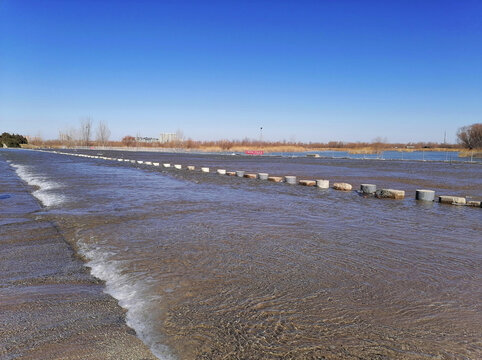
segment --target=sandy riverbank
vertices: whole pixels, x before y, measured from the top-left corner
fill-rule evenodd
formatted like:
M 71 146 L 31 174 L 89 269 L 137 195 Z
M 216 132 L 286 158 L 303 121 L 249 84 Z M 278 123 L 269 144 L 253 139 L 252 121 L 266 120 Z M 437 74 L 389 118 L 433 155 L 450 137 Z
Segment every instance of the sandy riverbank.
M 41 208 L 5 161 L 0 160 L 0 259 L 0 359 L 156 359 L 149 350 L 136 336 L 134 331 L 126 325 L 124 311 L 112 297 L 103 292 L 104 284 L 92 276 L 71 248 L 64 240 L 52 223 L 42 219 Z

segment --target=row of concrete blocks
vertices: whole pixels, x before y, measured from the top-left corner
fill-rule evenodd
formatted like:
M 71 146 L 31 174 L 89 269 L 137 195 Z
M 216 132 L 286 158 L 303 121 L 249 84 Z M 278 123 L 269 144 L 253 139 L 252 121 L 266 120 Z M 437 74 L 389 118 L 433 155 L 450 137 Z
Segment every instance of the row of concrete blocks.
M 221 175 L 235 176 L 255 179 L 266 180 L 279 183 L 284 182 L 290 184 L 297 184 L 307 186 L 315 186 L 321 189 L 329 189 L 329 180 L 322 179 L 314 180 L 297 180 L 297 176 L 271 176 L 267 173 L 247 173 L 244 171 L 227 171 L 224 169 L 217 169 L 216 172 Z M 405 199 L 405 190 L 385 189 L 377 190 L 376 184 L 361 184 L 359 192 L 364 195 L 373 195 L 378 198 Z M 463 206 L 482 207 L 481 201 L 467 201 L 465 197 L 449 196 L 438 196 L 438 202 L 448 204 Z M 82 154 L 76 154 L 60 152 L 54 152 L 61 154 L 100 159 L 134 163 L 155 166 L 160 166 L 160 163 L 156 162 L 105 157 Z M 435 191 L 431 190 L 416 190 L 415 200 L 431 202 L 435 201 Z M 352 191 L 352 185 L 347 183 L 334 183 L 332 188 L 341 191 Z M 208 174 L 211 170 L 207 167 L 201 167 L 201 171 Z M 171 168 L 171 163 L 162 163 L 163 168 Z M 182 170 L 182 165 L 178 164 L 174 164 L 174 169 Z M 195 171 L 195 166 L 190 165 L 186 168 L 191 171 Z
M 227 171 L 224 169 L 217 169 L 216 172 L 221 175 L 233 176 L 272 181 L 273 182 L 284 182 L 290 184 L 297 184 L 307 186 L 315 186 L 322 189 L 329 189 L 329 180 L 322 179 L 314 180 L 297 180 L 297 176 L 271 176 L 267 173 L 247 173 L 244 171 Z M 385 189 L 377 190 L 376 184 L 360 184 L 360 193 L 367 195 L 373 195 L 378 198 L 405 199 L 405 190 Z M 477 207 L 482 207 L 481 201 L 466 201 L 464 197 L 448 196 L 438 196 L 439 203 L 458 205 L 465 205 Z M 416 200 L 423 201 L 429 201 L 433 202 L 435 199 L 435 191 L 431 190 L 416 190 Z M 352 185 L 347 183 L 334 183 L 332 188 L 341 191 L 352 191 Z M 209 168 L 205 167 L 201 168 L 201 172 L 209 172 Z M 188 170 L 195 170 L 195 166 L 187 166 Z M 175 165 L 176 168 L 181 169 L 181 165 Z M 170 164 L 162 164 L 166 167 L 170 167 Z
M 405 196 L 405 192 L 401 190 L 386 189 L 378 190 L 376 189 L 376 185 L 372 184 L 362 184 L 360 187 L 360 192 L 366 195 L 374 195 L 380 198 L 386 198 L 403 199 Z M 438 202 L 445 204 L 458 205 L 465 205 L 475 207 L 482 207 L 481 201 L 468 201 L 463 197 L 451 196 L 447 196 L 438 196 Z M 431 202 L 435 201 L 435 191 L 431 190 L 419 189 L 421 190 L 416 190 L 415 196 L 416 200 L 421 201 Z

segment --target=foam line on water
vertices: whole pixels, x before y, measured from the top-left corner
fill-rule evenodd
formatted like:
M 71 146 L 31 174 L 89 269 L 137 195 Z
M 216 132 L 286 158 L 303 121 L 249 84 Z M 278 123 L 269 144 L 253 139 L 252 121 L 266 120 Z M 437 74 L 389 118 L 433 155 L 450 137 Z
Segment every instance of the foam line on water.
M 153 327 L 153 321 L 149 309 L 149 305 L 151 301 L 159 299 L 159 295 L 149 295 L 149 284 L 140 281 L 122 271 L 123 261 L 110 259 L 114 253 L 103 249 L 99 246 L 95 244 L 87 244 L 79 240 L 79 251 L 84 257 L 88 259 L 86 266 L 90 268 L 92 275 L 104 281 L 106 285 L 105 292 L 118 300 L 120 306 L 127 310 L 126 317 L 126 322 L 128 326 L 135 330 L 137 335 L 150 349 L 155 356 L 162 360 L 173 360 L 175 359 L 166 345 L 160 343 L 158 335 L 156 337 Z
M 66 201 L 66 197 L 55 192 L 55 190 L 59 189 L 63 186 L 59 183 L 51 180 L 45 177 L 40 175 L 33 172 L 32 167 L 18 164 L 10 163 L 10 164 L 15 170 L 18 176 L 25 182 L 29 185 L 38 188 L 32 192 L 32 195 L 36 197 L 42 204 L 47 207 L 54 206 L 58 206 Z

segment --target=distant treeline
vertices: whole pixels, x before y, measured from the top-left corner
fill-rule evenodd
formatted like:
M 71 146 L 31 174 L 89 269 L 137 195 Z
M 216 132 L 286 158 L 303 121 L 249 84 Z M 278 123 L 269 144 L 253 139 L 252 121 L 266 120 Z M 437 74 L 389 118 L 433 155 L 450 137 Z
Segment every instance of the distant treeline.
M 263 150 L 267 152 L 288 151 L 305 151 L 328 150 L 346 150 L 352 152 L 370 153 L 396 149 L 400 150 L 443 149 L 460 149 L 463 147 L 458 144 L 447 144 L 431 142 L 403 143 L 391 143 L 379 141 L 369 142 L 351 142 L 333 141 L 325 143 L 319 142 L 272 141 L 263 141 L 247 139 L 236 140 L 199 141 L 190 139 L 165 143 L 136 141 L 136 138 L 132 136 L 127 136 L 121 141 L 110 141 L 102 143 L 95 141 L 89 142 L 89 146 L 127 147 L 170 148 L 212 151 L 240 151 L 252 149 L 256 149 Z M 31 144 L 42 146 L 50 146 L 55 147 L 69 145 L 64 142 L 58 140 L 42 141 L 43 142 L 33 140 Z
M 250 139 L 236 140 L 201 141 L 190 139 L 184 139 L 180 130 L 176 141 L 164 143 L 156 142 L 147 142 L 138 136 L 125 135 L 121 141 L 109 141 L 110 131 L 105 122 L 99 122 L 95 141 L 91 137 L 92 119 L 86 118 L 81 121 L 80 129 L 72 128 L 68 131 L 60 131 L 58 140 L 43 141 L 39 138 L 30 140 L 30 143 L 37 146 L 64 147 L 91 146 L 122 147 L 172 148 L 192 150 L 211 151 L 229 151 L 262 150 L 266 152 L 283 152 L 310 151 L 343 150 L 352 153 L 379 153 L 386 150 L 411 151 L 420 150 L 438 150 L 442 151 L 467 149 L 471 150 L 482 148 L 482 124 L 478 123 L 460 128 L 457 134 L 458 144 L 453 144 L 430 142 L 389 143 L 385 138 L 377 138 L 370 142 L 345 142 L 341 141 L 319 142 L 275 141 L 263 141 Z
M 15 148 L 17 148 L 21 147 L 21 144 L 28 144 L 28 142 L 27 138 L 21 135 L 17 134 L 10 134 L 6 132 L 3 132 L 0 137 L 0 147 L 4 145 L 8 147 Z

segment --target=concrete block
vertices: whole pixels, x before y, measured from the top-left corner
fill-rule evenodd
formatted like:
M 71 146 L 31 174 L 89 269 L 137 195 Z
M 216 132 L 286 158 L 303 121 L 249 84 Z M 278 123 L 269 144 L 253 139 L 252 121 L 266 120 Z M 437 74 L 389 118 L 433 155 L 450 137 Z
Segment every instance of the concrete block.
M 469 201 L 465 204 L 468 206 L 475 207 L 482 207 L 482 202 L 480 201 Z
M 191 171 L 194 171 L 195 170 L 195 166 L 189 165 L 191 166 L 187 166 L 187 169 Z
M 268 180 L 269 174 L 267 173 L 258 173 L 258 179 L 263 180 Z
M 380 189 L 382 190 L 377 190 L 375 195 L 377 198 L 381 198 L 400 199 L 404 199 L 405 195 L 405 191 L 401 190 L 387 189 Z
M 351 191 L 352 189 L 352 185 L 347 183 L 334 183 L 333 185 L 333 189 L 343 191 Z
M 361 184 L 360 187 L 360 191 L 364 194 L 374 194 L 376 191 L 376 185 L 372 184 Z
M 155 166 L 159 166 L 160 164 L 157 162 L 153 162 L 154 167 Z
M 293 185 L 297 183 L 297 179 L 296 176 L 285 176 L 284 179 L 285 182 L 289 184 L 292 184 Z
M 171 166 L 171 164 L 167 163 L 163 163 L 163 167 L 166 168 L 172 167 Z
M 439 201 L 440 203 L 456 205 L 466 205 L 466 200 L 464 197 L 450 196 L 439 196 Z
M 425 201 L 434 201 L 435 197 L 435 191 L 431 190 L 416 190 L 416 200 Z
M 312 180 L 299 180 L 299 184 L 301 185 L 308 186 L 314 186 L 316 185 L 316 181 Z
M 135 164 L 136 162 L 136 160 L 130 160 L 130 162 Z
M 179 170 L 182 169 L 182 165 L 178 164 L 176 164 L 175 163 L 174 168 Z
M 328 189 L 329 187 L 329 180 L 319 179 L 317 180 L 316 181 L 316 186 L 319 188 L 324 189 Z
M 236 171 L 236 176 L 239 177 L 243 177 L 245 173 L 245 171 Z
M 146 160 L 145 165 L 152 165 L 152 162 L 148 161 L 147 162 Z
M 203 167 L 202 166 L 201 171 L 205 173 L 209 173 L 209 169 L 210 171 L 209 167 Z
M 141 161 L 137 161 L 138 164 L 143 164 L 145 162 Z
M 217 173 L 220 175 L 226 175 L 226 170 L 224 169 L 217 169 Z

